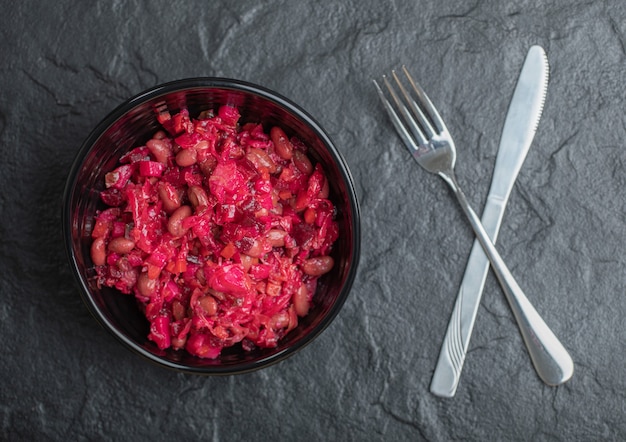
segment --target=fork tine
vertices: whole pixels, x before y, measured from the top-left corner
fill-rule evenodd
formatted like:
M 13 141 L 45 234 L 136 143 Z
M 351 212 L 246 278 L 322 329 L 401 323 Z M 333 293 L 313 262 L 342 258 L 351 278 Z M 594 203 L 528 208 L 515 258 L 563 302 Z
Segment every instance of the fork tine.
M 423 131 L 421 127 L 412 114 L 397 94 L 394 88 L 386 76 L 383 76 L 383 80 L 396 105 L 404 118 L 404 126 L 407 126 L 416 139 L 418 145 L 422 146 L 428 143 L 429 135 Z
M 434 128 L 429 119 L 415 101 L 405 88 L 395 71 L 396 70 L 392 70 L 392 75 L 401 92 L 413 113 L 413 114 L 417 119 L 422 129 L 425 134 L 426 138 L 432 138 L 436 133 Z
M 403 64 L 402 69 L 406 77 L 417 95 L 419 101 L 423 108 L 425 108 L 431 120 L 434 124 L 439 132 L 447 131 L 446 125 L 433 104 L 424 91 L 413 79 L 409 72 L 407 68 Z
M 417 152 L 419 150 L 419 146 L 415 141 L 411 134 L 407 129 L 401 119 L 385 96 L 381 88 L 376 80 L 373 80 L 376 89 L 380 99 L 382 102 L 396 130 L 407 147 L 407 148 L 413 152 Z M 401 109 L 404 108 L 404 112 L 408 112 L 404 106 L 398 103 L 397 97 L 394 97 L 396 102 Z M 424 145 L 426 141 L 422 133 L 422 137 L 419 142 Z M 392 89 L 390 91 L 393 97 L 395 94 Z M 383 81 L 387 82 L 386 77 Z M 388 89 L 389 85 L 387 85 Z

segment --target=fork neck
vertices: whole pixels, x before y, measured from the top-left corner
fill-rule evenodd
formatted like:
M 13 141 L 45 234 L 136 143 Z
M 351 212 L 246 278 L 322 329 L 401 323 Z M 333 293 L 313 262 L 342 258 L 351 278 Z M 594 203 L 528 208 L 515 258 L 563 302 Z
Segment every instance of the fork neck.
M 449 169 L 447 170 L 439 171 L 438 174 L 451 188 L 456 195 L 460 193 L 463 194 L 459 186 L 453 169 Z
M 445 170 L 438 173 L 451 188 L 471 224 L 473 229 L 475 232 L 477 237 L 484 247 L 489 248 L 494 248 L 489 237 L 481 223 L 480 219 L 471 207 L 464 192 L 461 189 L 457 181 L 455 174 L 453 170 Z
M 459 185 L 455 174 L 453 169 L 439 171 L 438 175 L 443 178 L 445 182 L 449 185 L 455 195 L 463 210 L 470 220 L 475 230 L 478 227 L 479 230 L 483 228 L 478 217 L 471 207 L 468 200 L 466 196 Z M 479 224 L 479 226 L 475 226 L 474 224 Z

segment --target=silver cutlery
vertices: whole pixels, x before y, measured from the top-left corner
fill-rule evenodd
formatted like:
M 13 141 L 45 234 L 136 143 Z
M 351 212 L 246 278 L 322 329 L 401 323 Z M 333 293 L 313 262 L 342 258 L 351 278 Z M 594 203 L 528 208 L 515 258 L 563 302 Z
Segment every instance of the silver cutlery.
M 528 300 L 503 261 L 476 214 L 471 208 L 457 181 L 454 171 L 456 159 L 456 149 L 452 138 L 443 120 L 421 87 L 414 81 L 405 67 L 403 67 L 404 74 L 411 88 L 413 95 L 409 93 L 396 73 L 392 71 L 392 76 L 404 99 L 404 103 L 386 76 L 382 79 L 398 110 L 396 111 L 376 81 L 374 83 L 380 98 L 393 124 L 404 143 L 418 164 L 429 172 L 439 175 L 450 187 L 467 217 L 483 249 L 488 257 L 512 310 L 535 368 L 540 378 L 548 385 L 558 385 L 568 380 L 573 372 L 573 362 L 568 353 Z
M 481 219 L 486 232 L 495 244 L 509 196 L 535 134 L 542 112 L 548 85 L 549 66 L 545 52 L 540 46 L 534 46 L 529 49 L 516 85 L 503 128 L 490 189 Z M 457 388 L 489 268 L 489 262 L 478 241 L 475 239 L 444 339 L 437 364 L 431 381 L 430 390 L 433 394 L 444 397 L 453 397 Z

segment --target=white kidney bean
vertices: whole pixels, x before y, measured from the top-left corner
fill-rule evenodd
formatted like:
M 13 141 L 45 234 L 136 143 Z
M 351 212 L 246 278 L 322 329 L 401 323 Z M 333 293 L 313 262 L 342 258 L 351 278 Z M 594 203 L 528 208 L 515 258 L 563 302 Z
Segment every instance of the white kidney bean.
M 292 158 L 293 154 L 293 147 L 287 136 L 283 130 L 279 127 L 273 127 L 270 131 L 270 136 L 274 144 L 275 150 L 278 155 L 283 159 L 288 160 Z
M 310 303 L 308 299 L 308 290 L 304 284 L 302 284 L 299 289 L 295 291 L 292 297 L 293 304 L 297 315 L 302 317 L 307 315 L 308 311 L 310 307 Z
M 149 278 L 148 274 L 144 272 L 139 274 L 137 281 L 137 289 L 142 296 L 148 297 L 152 297 L 156 290 L 158 281 L 154 279 Z
M 206 192 L 202 187 L 198 186 L 190 186 L 187 192 L 188 197 L 190 202 L 194 208 L 201 206 L 208 206 L 209 202 L 208 196 Z
M 106 246 L 104 237 L 99 237 L 94 240 L 91 246 L 91 258 L 95 266 L 100 266 L 105 265 L 106 261 Z
M 310 175 L 313 171 L 313 166 L 310 160 L 305 153 L 298 150 L 294 150 L 292 159 L 294 164 L 302 173 L 306 175 Z
M 285 243 L 284 239 L 287 234 L 284 230 L 278 229 L 271 229 L 267 232 L 266 237 L 267 241 L 274 247 L 284 247 Z
M 210 295 L 207 295 L 200 298 L 198 302 L 206 314 L 210 316 L 216 313 L 218 308 L 218 304 L 215 298 Z
M 302 269 L 307 275 L 314 276 L 319 276 L 324 274 L 330 271 L 334 264 L 334 259 L 330 256 L 322 256 L 306 259 L 302 265 Z
M 256 169 L 260 171 L 265 168 L 271 173 L 275 173 L 277 169 L 277 165 L 276 164 L 267 153 L 267 152 L 262 149 L 254 148 L 250 147 L 247 152 L 246 157 L 249 161 L 253 163 Z
M 181 197 L 179 193 L 173 185 L 169 183 L 165 182 L 160 182 L 158 186 L 158 194 L 160 199 L 163 203 L 163 209 L 168 213 L 172 213 L 181 206 Z
M 185 167 L 190 166 L 196 163 L 197 159 L 197 151 L 191 147 L 187 149 L 181 149 L 176 155 L 175 160 L 177 164 L 181 167 Z
M 184 205 L 174 211 L 170 217 L 168 221 L 167 228 L 170 234 L 177 238 L 183 236 L 186 230 L 183 228 L 182 223 L 183 220 L 188 217 L 192 215 L 192 210 L 190 206 Z
M 126 254 L 130 252 L 135 247 L 135 243 L 133 240 L 123 237 L 118 237 L 111 240 L 108 245 L 108 249 L 113 252 L 121 254 Z
M 247 255 L 250 256 L 254 258 L 258 258 L 264 255 L 265 251 L 262 242 L 255 239 L 251 246 L 250 247 L 246 252 Z
M 172 154 L 172 149 L 170 144 L 168 140 L 162 139 L 153 138 L 147 142 L 146 145 L 156 160 L 161 163 L 167 164 L 168 159 Z

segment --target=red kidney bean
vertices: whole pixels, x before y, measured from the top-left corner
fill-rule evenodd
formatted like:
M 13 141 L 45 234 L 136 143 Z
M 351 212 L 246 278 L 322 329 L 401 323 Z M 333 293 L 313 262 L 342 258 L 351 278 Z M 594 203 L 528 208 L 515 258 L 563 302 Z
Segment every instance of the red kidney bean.
M 175 158 L 176 164 L 182 167 L 190 166 L 196 163 L 197 159 L 197 151 L 191 147 L 187 149 L 182 149 L 177 153 Z
M 310 175 L 313 171 L 313 166 L 310 160 L 305 153 L 298 150 L 294 150 L 292 159 L 294 164 L 302 173 L 306 175 Z
M 324 274 L 330 271 L 334 264 L 334 259 L 330 256 L 321 256 L 307 259 L 302 265 L 302 269 L 307 275 L 314 276 L 319 276 Z
M 142 296 L 148 297 L 152 297 L 156 291 L 157 287 L 158 280 L 149 278 L 148 274 L 144 272 L 139 274 L 137 281 L 137 289 Z
M 310 303 L 308 299 L 308 290 L 304 284 L 302 284 L 299 289 L 295 291 L 292 297 L 293 304 L 297 315 L 302 317 L 307 315 L 308 311 L 310 307 Z
M 180 194 L 176 188 L 170 183 L 166 182 L 159 182 L 158 189 L 158 193 L 159 197 L 163 203 L 163 209 L 168 213 L 172 213 L 181 206 L 181 198 Z
M 153 138 L 147 142 L 146 145 L 154 157 L 156 161 L 167 164 L 169 158 L 172 154 L 172 149 L 170 144 L 168 140 L 160 138 Z
M 267 241 L 271 244 L 272 247 L 283 247 L 285 244 L 285 237 L 288 233 L 283 230 L 277 229 L 271 229 L 267 232 L 266 237 Z
M 190 206 L 184 205 L 174 211 L 170 217 L 167 224 L 167 228 L 170 234 L 177 238 L 183 236 L 186 230 L 183 228 L 182 223 L 183 220 L 188 217 L 192 214 L 192 210 Z
M 101 266 L 105 265 L 106 261 L 106 246 L 104 237 L 99 237 L 94 240 L 91 246 L 91 258 L 95 266 Z
M 113 252 L 121 254 L 126 254 L 133 250 L 135 246 L 135 242 L 133 240 L 122 237 L 118 237 L 111 240 L 108 245 L 108 249 Z
M 201 206 L 209 206 L 209 199 L 207 194 L 203 188 L 199 186 L 190 186 L 187 192 L 188 197 L 190 202 L 194 208 Z
M 282 159 L 289 160 L 293 157 L 293 147 L 287 136 L 283 130 L 279 127 L 271 127 L 270 136 L 274 144 L 275 150 L 276 152 Z

